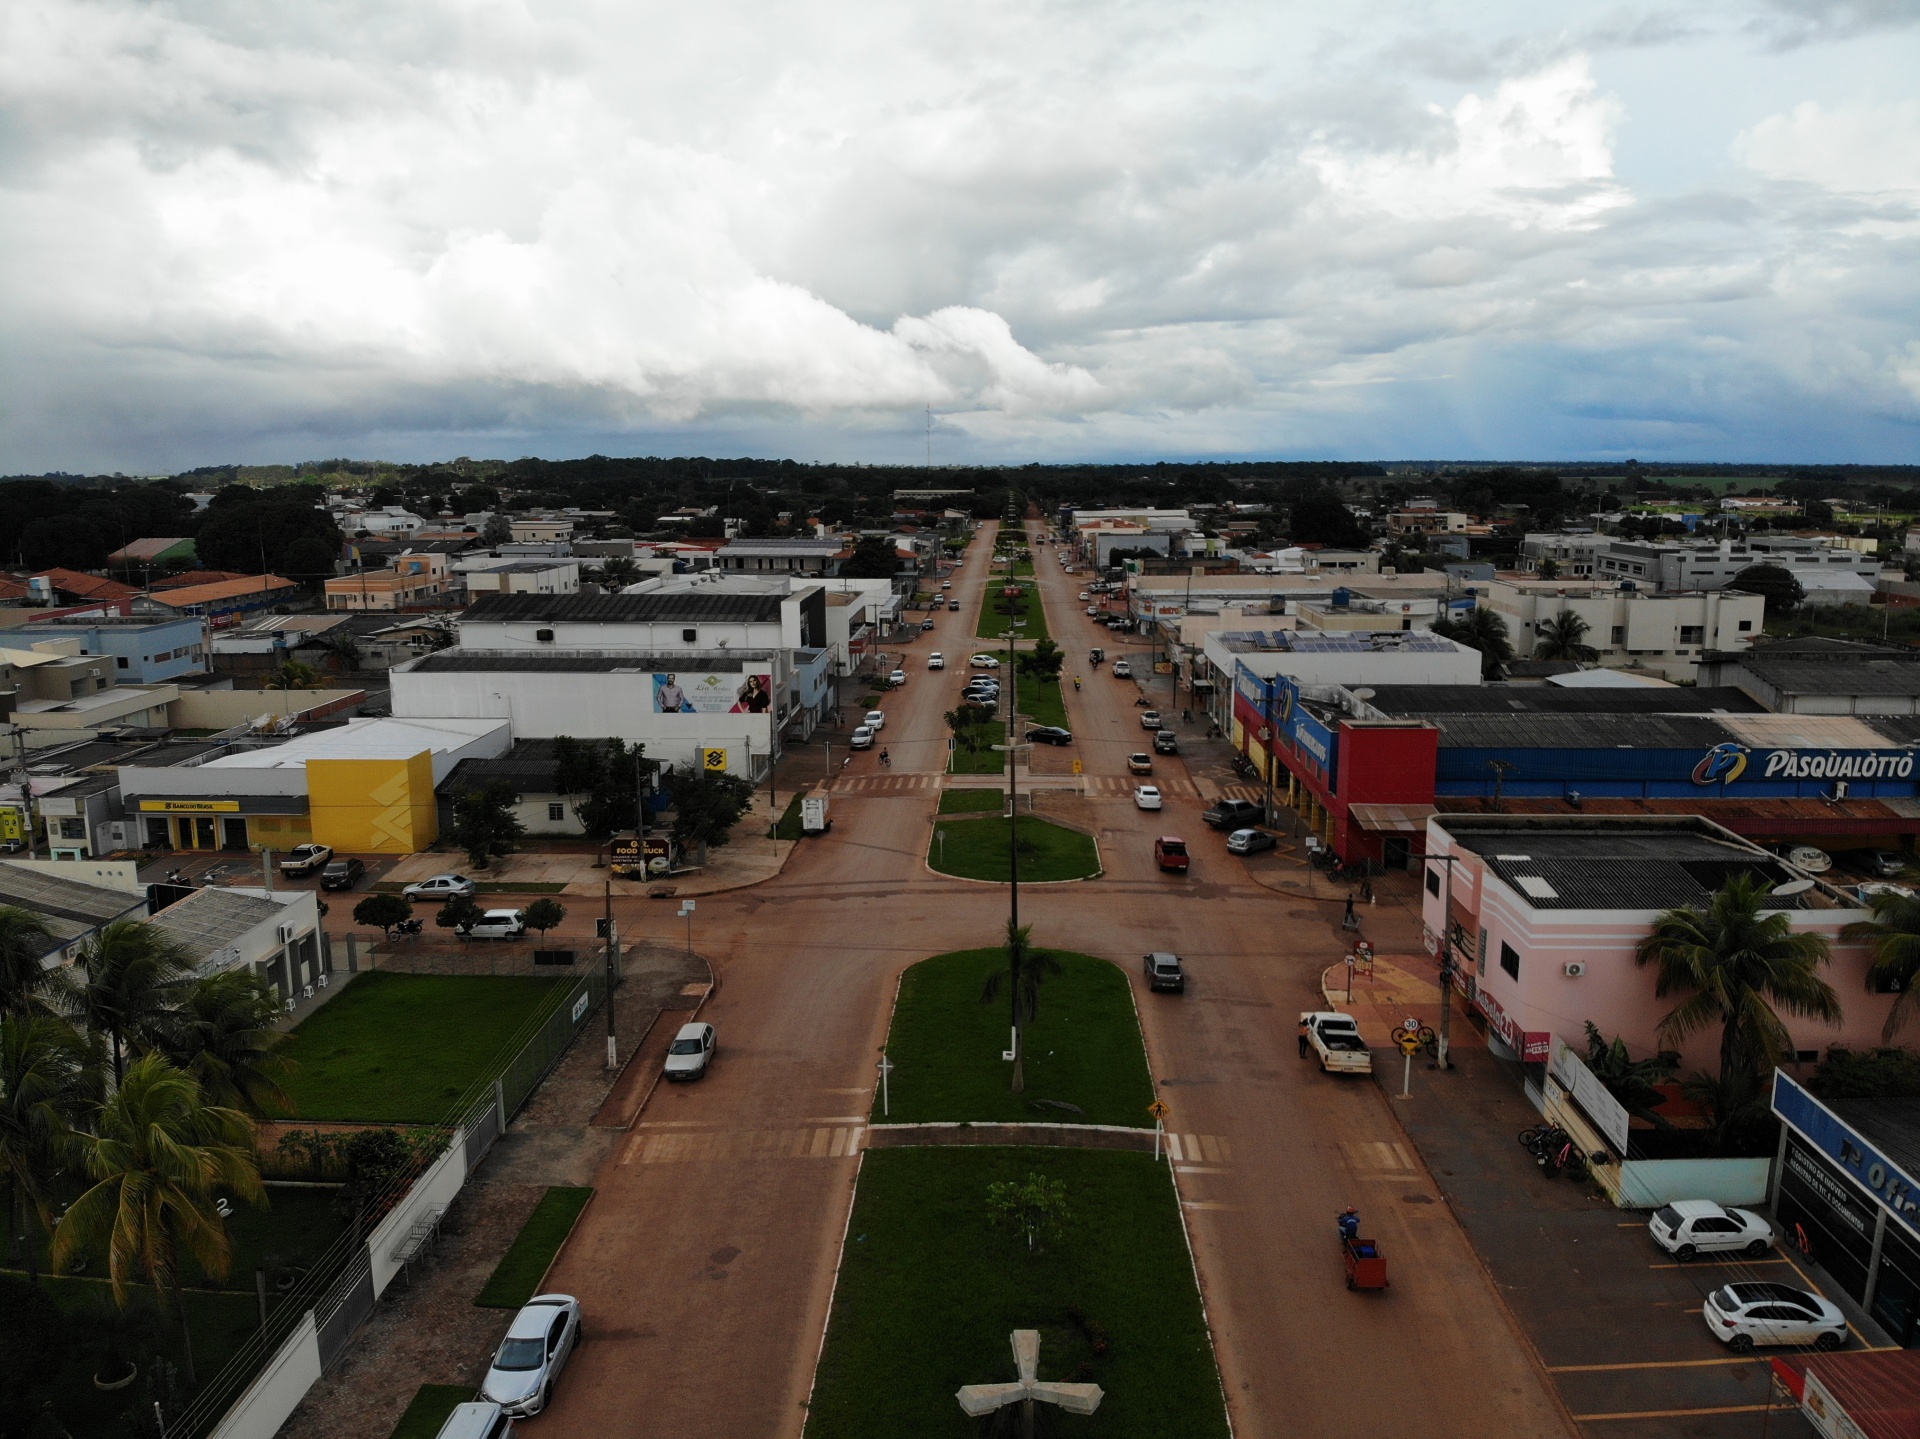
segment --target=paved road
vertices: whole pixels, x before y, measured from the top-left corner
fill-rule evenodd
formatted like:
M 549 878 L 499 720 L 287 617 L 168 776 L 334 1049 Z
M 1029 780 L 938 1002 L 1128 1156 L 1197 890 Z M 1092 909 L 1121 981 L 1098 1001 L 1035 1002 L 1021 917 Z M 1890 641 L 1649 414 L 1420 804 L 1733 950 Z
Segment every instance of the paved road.
M 1372 1083 L 1332 1081 L 1296 1060 L 1293 1018 L 1311 1000 L 1313 976 L 1341 951 L 1337 910 L 1266 889 L 1247 868 L 1285 860 L 1234 860 L 1198 821 L 1200 802 L 1180 760 L 1157 763 L 1171 800 L 1163 816 L 1140 814 L 1127 796 L 1123 756 L 1142 745 L 1132 686 L 1083 669 L 1088 644 L 1119 648 L 1079 612 L 1078 587 L 1043 550 L 1037 565 L 1052 631 L 1087 685 L 1066 698 L 1108 872 L 1099 882 L 1024 890 L 1021 909 L 1039 940 L 1104 953 L 1134 973 L 1140 952 L 1171 947 L 1189 958 L 1195 982 L 1185 998 L 1139 994 L 1150 1055 L 1180 1139 L 1179 1177 L 1237 1432 L 1248 1437 L 1376 1435 L 1415 1425 L 1423 1434 L 1541 1436 L 1571 1432 L 1524 1344 Z M 706 1013 L 720 1029 L 720 1061 L 708 1082 L 659 1094 L 599 1177 L 599 1191 L 551 1281 L 583 1297 L 591 1332 L 553 1411 L 529 1432 L 694 1439 L 797 1435 L 826 1311 L 879 1046 L 898 971 L 930 953 L 995 942 L 1005 918 L 1004 891 L 935 878 L 922 862 L 958 669 L 930 679 L 923 654 L 935 647 L 963 667 L 993 536 L 985 526 L 954 589 L 968 606 L 909 651 L 910 684 L 887 701 L 892 793 L 848 792 L 835 801 L 833 834 L 801 847 L 779 881 L 699 902 L 694 942 L 717 960 L 721 987 Z M 1389 1255 L 1395 1284 L 1386 1295 L 1345 1292 L 1331 1234 L 1335 1210 L 1357 1202 Z M 1197 853 L 1191 878 L 1158 875 L 1148 849 L 1155 832 L 1184 833 Z M 1373 926 L 1382 945 L 1412 944 L 1417 921 L 1384 903 Z M 673 938 L 670 908 L 633 903 L 622 929 Z M 878 759 L 856 758 L 848 777 L 878 776 Z

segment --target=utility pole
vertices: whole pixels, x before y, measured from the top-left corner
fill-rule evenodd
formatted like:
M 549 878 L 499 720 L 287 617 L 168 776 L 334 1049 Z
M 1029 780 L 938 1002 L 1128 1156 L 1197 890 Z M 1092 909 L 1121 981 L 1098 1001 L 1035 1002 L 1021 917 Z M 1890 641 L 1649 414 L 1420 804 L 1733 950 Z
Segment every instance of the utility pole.
M 1270 829 L 1276 824 L 1274 773 L 1276 752 L 1278 741 L 1274 702 L 1276 677 L 1268 677 L 1264 682 L 1264 724 L 1265 822 Z
M 1491 808 L 1494 813 L 1502 812 L 1503 787 L 1506 774 L 1516 767 L 1510 762 L 1498 759 L 1487 760 L 1488 768 L 1493 771 L 1495 777 Z

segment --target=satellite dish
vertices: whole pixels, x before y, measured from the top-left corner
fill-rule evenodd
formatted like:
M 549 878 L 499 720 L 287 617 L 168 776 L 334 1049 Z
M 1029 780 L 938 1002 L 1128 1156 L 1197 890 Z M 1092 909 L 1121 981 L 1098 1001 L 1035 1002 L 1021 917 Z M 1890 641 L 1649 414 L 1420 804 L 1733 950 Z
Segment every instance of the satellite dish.
M 1770 896 L 1777 898 L 1795 898 L 1812 890 L 1815 886 L 1815 881 L 1808 879 L 1799 879 L 1783 883 L 1770 890 Z
M 1354 697 L 1363 701 L 1370 700 L 1375 697 L 1376 691 L 1370 687 L 1361 687 L 1351 691 Z

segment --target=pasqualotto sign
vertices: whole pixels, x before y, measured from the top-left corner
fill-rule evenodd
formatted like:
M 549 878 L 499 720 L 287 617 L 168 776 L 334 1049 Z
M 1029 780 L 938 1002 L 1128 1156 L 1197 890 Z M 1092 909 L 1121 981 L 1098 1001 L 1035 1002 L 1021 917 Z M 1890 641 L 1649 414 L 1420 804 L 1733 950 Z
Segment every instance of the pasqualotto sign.
M 1694 767 L 1691 777 L 1695 785 L 1731 784 L 1745 777 L 1761 779 L 1845 779 L 1849 780 L 1912 779 L 1916 761 L 1913 751 L 1852 751 L 1828 749 L 1774 749 L 1757 756 L 1747 746 L 1729 742 L 1712 746 Z

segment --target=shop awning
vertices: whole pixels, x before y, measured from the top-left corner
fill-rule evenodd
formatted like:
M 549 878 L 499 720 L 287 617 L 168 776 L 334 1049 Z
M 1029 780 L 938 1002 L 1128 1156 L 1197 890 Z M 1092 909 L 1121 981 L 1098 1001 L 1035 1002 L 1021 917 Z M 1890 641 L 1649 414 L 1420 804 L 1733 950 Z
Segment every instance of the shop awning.
M 1363 829 L 1371 832 L 1424 833 L 1428 822 L 1437 812 L 1433 805 L 1357 804 L 1349 806 L 1348 816 Z

